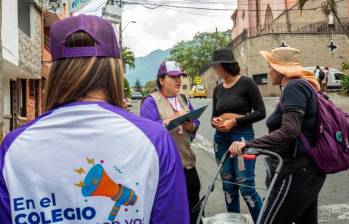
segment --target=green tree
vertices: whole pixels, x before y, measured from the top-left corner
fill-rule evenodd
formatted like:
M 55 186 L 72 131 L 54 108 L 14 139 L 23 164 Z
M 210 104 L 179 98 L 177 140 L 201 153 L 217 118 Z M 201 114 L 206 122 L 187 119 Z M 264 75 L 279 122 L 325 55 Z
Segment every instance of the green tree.
M 131 51 L 131 49 L 127 47 L 123 47 L 125 48 L 122 48 L 122 61 L 124 70 L 126 73 L 126 68 L 130 69 L 134 69 L 135 67 L 135 56 L 133 51 Z
M 149 81 L 145 84 L 144 89 L 144 93 L 147 95 L 153 92 L 156 88 L 156 80 L 152 80 L 150 81 Z
M 141 92 L 142 92 L 142 85 L 139 79 L 137 79 L 135 83 L 134 89 L 136 90 L 134 91 Z
M 126 72 L 126 68 L 133 69 L 135 68 L 135 57 L 134 52 L 132 52 L 130 48 L 126 47 L 125 46 L 122 50 L 122 62 L 124 71 Z M 124 94 L 126 98 L 130 97 L 131 92 L 129 83 L 127 79 L 125 77 L 124 79 Z
M 169 60 L 176 61 L 179 65 L 189 76 L 193 77 L 198 76 L 203 69 L 207 66 L 211 59 L 212 52 L 216 49 L 225 47 L 229 44 L 231 40 L 230 36 L 232 31 L 227 31 L 225 32 L 220 32 L 208 33 L 206 32 L 202 33 L 198 33 L 194 36 L 193 40 L 187 41 L 182 41 L 176 44 L 170 52 Z
M 345 75 L 344 77 L 343 75 L 342 82 L 342 90 L 344 94 L 349 96 L 349 75 Z M 346 73 L 348 73 L 349 71 L 349 62 L 343 62 L 342 65 L 342 71 Z
M 124 94 L 126 98 L 129 98 L 131 95 L 131 91 L 129 83 L 127 79 L 125 77 L 124 80 Z

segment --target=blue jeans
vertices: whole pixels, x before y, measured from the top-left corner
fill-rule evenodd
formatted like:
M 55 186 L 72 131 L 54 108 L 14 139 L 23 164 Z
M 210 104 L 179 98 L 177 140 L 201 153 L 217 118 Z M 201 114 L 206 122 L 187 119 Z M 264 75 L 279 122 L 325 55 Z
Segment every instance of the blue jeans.
M 225 193 L 225 197 L 226 205 L 228 212 L 236 213 L 240 213 L 239 189 L 248 207 L 254 222 L 256 222 L 260 211 L 262 206 L 262 201 L 260 197 L 254 188 L 249 188 L 255 186 L 255 160 L 244 160 L 245 171 L 240 171 L 238 167 L 238 161 L 237 156 L 233 158 L 229 158 L 224 164 L 220 174 L 223 181 L 223 190 Z M 254 137 L 254 132 L 252 127 L 237 127 L 226 133 L 216 132 L 214 139 L 215 145 L 215 152 L 216 160 L 220 161 L 223 155 L 228 149 L 232 142 L 237 141 L 241 141 L 243 137 L 243 139 L 248 140 L 252 140 Z M 236 184 L 241 184 L 245 186 L 240 186 Z M 245 187 L 246 186 L 250 186 L 250 187 Z

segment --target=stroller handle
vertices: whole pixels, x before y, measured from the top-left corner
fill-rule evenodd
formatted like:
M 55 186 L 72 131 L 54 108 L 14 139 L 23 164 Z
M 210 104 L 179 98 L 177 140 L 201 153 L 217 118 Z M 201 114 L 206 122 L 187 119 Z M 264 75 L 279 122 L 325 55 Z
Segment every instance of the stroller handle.
M 274 177 L 273 177 L 268 190 L 266 193 L 264 201 L 257 220 L 256 224 L 260 224 L 264 213 L 267 206 L 268 200 L 271 194 L 271 192 L 274 187 L 276 183 L 277 178 L 283 165 L 283 161 L 282 157 L 278 154 L 274 152 L 267 150 L 254 148 L 246 147 L 243 151 L 244 154 L 251 155 L 264 155 L 272 157 L 277 159 L 278 160 L 277 167 L 276 166 Z
M 243 154 L 250 155 L 256 155 L 256 156 L 260 155 L 264 155 L 272 157 L 277 159 L 278 163 L 277 167 L 275 171 L 278 174 L 281 169 L 283 164 L 283 160 L 281 156 L 278 154 L 274 152 L 267 150 L 254 148 L 250 147 L 247 147 L 243 149 Z
M 278 175 L 283 165 L 283 161 L 282 157 L 278 154 L 274 152 L 267 150 L 254 148 L 250 147 L 247 147 L 243 149 L 243 154 L 250 155 L 264 155 L 272 157 L 277 159 L 278 160 L 278 164 L 275 170 L 275 174 L 270 184 L 269 189 L 265 195 L 265 199 L 262 206 L 259 217 L 258 216 L 257 224 L 260 224 L 263 214 L 267 206 L 267 202 L 269 197 L 270 197 L 271 191 L 275 185 Z M 230 157 L 230 153 L 228 149 L 222 157 L 220 161 L 216 175 L 215 175 L 213 180 L 210 184 L 208 190 L 205 195 L 196 206 L 201 206 L 200 211 L 197 220 L 196 224 L 200 224 L 202 216 L 204 212 L 207 201 L 210 193 L 214 187 L 215 180 L 216 180 L 225 161 Z

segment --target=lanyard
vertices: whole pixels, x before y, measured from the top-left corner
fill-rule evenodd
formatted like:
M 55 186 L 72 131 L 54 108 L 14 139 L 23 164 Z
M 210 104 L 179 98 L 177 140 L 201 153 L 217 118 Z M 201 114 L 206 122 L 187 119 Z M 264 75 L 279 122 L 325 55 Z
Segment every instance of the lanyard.
M 163 97 L 168 103 L 173 110 L 174 112 L 178 112 L 178 108 L 177 105 L 178 101 L 178 97 L 175 97 L 175 107 L 171 104 L 167 97 L 162 93 L 161 94 Z

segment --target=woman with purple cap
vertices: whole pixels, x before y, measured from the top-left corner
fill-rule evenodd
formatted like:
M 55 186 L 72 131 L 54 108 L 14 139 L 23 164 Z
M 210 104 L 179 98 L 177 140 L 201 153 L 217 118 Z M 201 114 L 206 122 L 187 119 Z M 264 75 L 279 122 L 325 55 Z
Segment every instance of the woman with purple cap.
M 189 111 L 193 110 L 193 108 L 186 96 L 180 93 L 181 85 L 181 76 L 187 76 L 184 72 L 183 73 L 174 61 L 163 61 L 159 68 L 157 78 L 157 84 L 158 90 L 146 98 L 142 104 L 140 111 L 141 116 L 157 122 L 158 123 L 165 126 L 173 119 Z M 191 147 L 191 143 L 198 129 L 200 124 L 198 120 L 191 120 L 184 123 L 178 127 L 170 131 L 176 143 L 182 162 L 186 179 L 190 212 L 190 219 L 192 224 L 196 222 L 199 211 L 192 211 L 200 199 L 200 180 L 197 171 L 195 167 L 196 163 L 195 155 Z
M 78 223 L 91 224 L 102 223 L 114 224 L 118 223 L 189 224 L 189 217 L 187 195 L 183 170 L 176 146 L 170 135 L 162 125 L 133 115 L 123 109 L 123 74 L 119 49 L 112 24 L 96 16 L 81 15 L 76 17 L 70 17 L 53 24 L 51 28 L 51 49 L 53 61 L 47 87 L 46 104 L 48 111 L 33 121 L 19 128 L 7 135 L 0 147 L 0 224 L 19 223 L 58 223 L 74 224 Z

